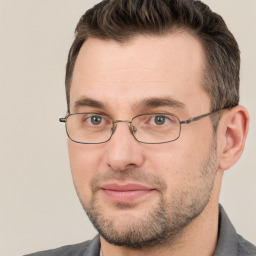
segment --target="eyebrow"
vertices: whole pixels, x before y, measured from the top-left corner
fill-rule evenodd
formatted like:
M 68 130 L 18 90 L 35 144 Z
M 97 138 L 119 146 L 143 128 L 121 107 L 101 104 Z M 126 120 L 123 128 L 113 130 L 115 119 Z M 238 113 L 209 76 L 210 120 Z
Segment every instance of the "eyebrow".
M 84 97 L 80 99 L 75 102 L 74 107 L 76 109 L 83 106 L 91 107 L 96 108 L 103 109 L 107 108 L 104 106 L 106 105 L 101 102 L 90 98 Z
M 161 107 L 169 107 L 176 108 L 180 109 L 185 108 L 185 104 L 180 101 L 170 97 L 153 97 L 151 98 L 147 98 L 139 102 L 134 105 L 134 108 L 141 111 L 154 108 Z
M 180 101 L 175 99 L 171 97 L 152 97 L 150 98 L 143 99 L 143 100 L 133 104 L 132 108 L 137 111 L 144 111 L 155 108 L 160 107 L 167 107 L 178 108 L 180 109 L 185 108 L 185 104 Z M 97 100 L 91 98 L 85 97 L 83 97 L 75 102 L 74 104 L 74 108 L 77 109 L 84 106 L 96 108 L 104 110 L 107 108 L 105 104 Z

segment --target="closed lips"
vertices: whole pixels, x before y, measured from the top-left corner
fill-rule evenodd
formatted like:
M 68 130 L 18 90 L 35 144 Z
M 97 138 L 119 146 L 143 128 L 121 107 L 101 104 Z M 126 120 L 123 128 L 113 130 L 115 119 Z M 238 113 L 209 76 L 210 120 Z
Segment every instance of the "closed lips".
M 126 203 L 131 202 L 144 196 L 151 193 L 154 189 L 149 188 L 139 184 L 127 184 L 123 185 L 117 184 L 107 184 L 102 187 L 102 189 L 107 197 L 113 201 L 121 203 Z

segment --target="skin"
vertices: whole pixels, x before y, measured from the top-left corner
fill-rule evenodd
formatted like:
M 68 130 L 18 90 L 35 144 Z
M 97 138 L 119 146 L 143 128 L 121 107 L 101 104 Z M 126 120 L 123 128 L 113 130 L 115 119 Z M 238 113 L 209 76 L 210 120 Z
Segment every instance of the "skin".
M 113 245 L 101 237 L 102 251 L 104 256 L 113 255 L 196 255 L 213 255 L 217 243 L 218 211 L 218 205 L 221 182 L 224 170 L 232 166 L 238 159 L 242 153 L 248 128 L 248 113 L 241 105 L 229 111 L 225 111 L 220 121 L 217 133 L 215 134 L 209 117 L 182 127 L 181 135 L 179 139 L 170 143 L 153 145 L 140 143 L 135 140 L 129 129 L 128 123 L 117 123 L 117 129 L 109 142 L 103 144 L 93 145 L 78 144 L 68 140 L 70 162 L 74 183 L 81 202 L 85 209 L 89 209 L 93 202 L 97 202 L 94 206 L 117 232 L 125 231 L 129 227 L 139 225 L 152 210 L 158 206 L 161 200 L 168 202 L 167 213 L 171 220 L 176 211 L 190 212 L 191 203 L 200 205 L 202 212 L 177 232 L 161 243 L 137 249 Z M 210 99 L 202 85 L 203 81 L 204 53 L 201 45 L 197 39 L 185 32 L 181 32 L 161 37 L 148 37 L 138 36 L 126 44 L 121 44 L 111 40 L 102 40 L 89 38 L 82 47 L 75 65 L 70 92 L 70 105 L 71 113 L 84 112 L 98 112 L 110 115 L 113 119 L 129 120 L 138 114 L 167 112 L 178 115 L 182 121 L 198 115 L 210 112 Z M 138 184 L 149 187 L 152 191 L 141 197 L 120 202 L 115 201 L 99 188 L 108 182 L 124 185 L 132 182 Z M 152 97 L 163 98 L 168 97 L 178 101 L 181 105 L 150 107 L 143 107 L 141 103 L 145 100 Z M 84 98 L 89 98 L 101 103 L 100 107 L 90 103 L 80 104 Z M 162 183 L 156 183 L 144 177 L 157 177 Z M 208 162 L 211 155 L 213 160 Z M 144 178 L 138 179 L 139 174 Z

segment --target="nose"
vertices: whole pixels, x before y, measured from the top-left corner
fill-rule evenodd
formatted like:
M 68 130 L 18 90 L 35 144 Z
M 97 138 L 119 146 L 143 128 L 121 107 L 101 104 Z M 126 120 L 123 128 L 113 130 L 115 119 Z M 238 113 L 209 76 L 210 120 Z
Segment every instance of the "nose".
M 107 154 L 106 154 L 108 166 L 114 170 L 118 171 L 122 171 L 126 169 L 137 168 L 143 165 L 144 159 L 142 148 L 142 144 L 135 139 L 131 132 L 130 123 L 128 122 L 117 122 L 111 139 L 107 144 Z

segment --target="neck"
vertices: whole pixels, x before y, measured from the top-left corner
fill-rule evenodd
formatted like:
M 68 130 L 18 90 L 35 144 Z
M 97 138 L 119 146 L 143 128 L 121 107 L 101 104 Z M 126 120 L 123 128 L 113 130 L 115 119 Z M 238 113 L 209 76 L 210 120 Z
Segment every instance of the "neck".
M 202 213 L 187 226 L 179 236 L 172 238 L 172 240 L 164 244 L 160 244 L 156 246 L 138 249 L 134 249 L 123 247 L 117 246 L 110 244 L 105 240 L 101 236 L 101 241 L 102 255 L 105 256 L 151 256 L 155 255 L 162 256 L 170 255 L 175 256 L 189 256 L 193 255 L 208 256 L 214 255 L 214 252 L 217 244 L 218 234 L 218 227 L 219 205 L 218 207 L 220 185 L 222 174 L 218 172 L 215 182 L 212 195 L 207 206 L 205 208 Z

